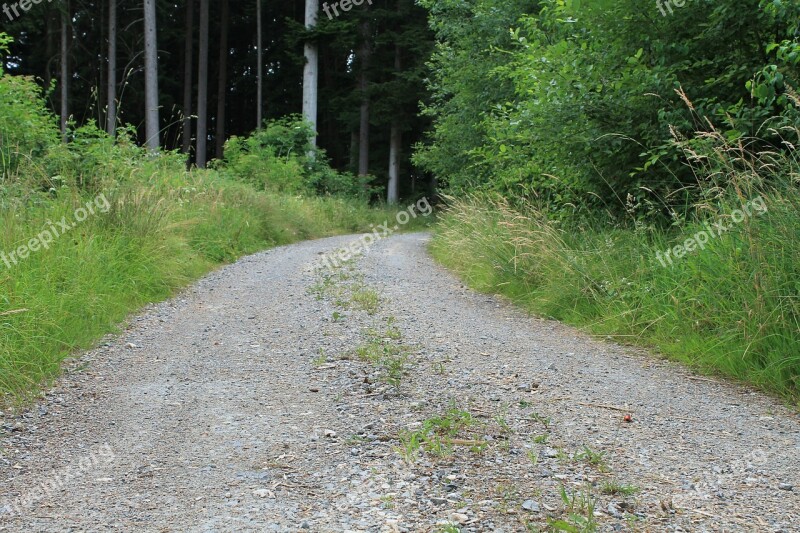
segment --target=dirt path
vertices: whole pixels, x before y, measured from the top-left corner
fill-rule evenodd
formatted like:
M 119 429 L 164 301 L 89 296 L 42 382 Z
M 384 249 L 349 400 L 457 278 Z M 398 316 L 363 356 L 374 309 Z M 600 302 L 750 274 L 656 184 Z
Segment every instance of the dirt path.
M 42 401 L 22 416 L 0 419 L 0 531 L 537 531 L 558 520 L 588 531 L 800 531 L 800 420 L 775 401 L 742 388 L 697 377 L 679 368 L 588 337 L 558 323 L 533 319 L 501 301 L 469 291 L 426 256 L 424 235 L 404 235 L 378 242 L 367 255 L 332 271 L 315 267 L 322 254 L 354 241 L 352 236 L 303 243 L 251 256 L 210 276 L 174 300 L 153 307 L 134 319 L 126 332 L 84 356 Z

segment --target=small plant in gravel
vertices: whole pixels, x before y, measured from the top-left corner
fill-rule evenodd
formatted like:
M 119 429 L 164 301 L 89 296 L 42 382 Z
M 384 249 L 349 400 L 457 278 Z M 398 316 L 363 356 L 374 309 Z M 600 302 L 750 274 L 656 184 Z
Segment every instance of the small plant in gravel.
M 483 440 L 458 438 L 465 429 L 476 424 L 475 420 L 469 412 L 452 406 L 444 415 L 430 418 L 424 421 L 421 427 L 414 431 L 404 431 L 399 434 L 399 438 L 401 445 L 398 449 L 399 453 L 409 462 L 415 461 L 421 449 L 432 455 L 442 457 L 451 456 L 455 445 L 468 447 L 474 453 L 482 453 L 488 444 Z
M 600 489 L 601 493 L 607 495 L 614 495 L 629 496 L 638 492 L 639 488 L 635 486 L 622 484 L 613 479 L 602 483 Z
M 350 304 L 353 308 L 367 312 L 370 316 L 376 314 L 379 308 L 380 302 L 380 298 L 377 291 L 365 287 L 360 285 L 356 289 L 352 291 L 350 298 Z
M 551 423 L 551 419 L 549 417 L 545 417 L 536 412 L 535 412 L 530 415 L 530 419 L 543 425 L 545 429 L 549 429 Z
M 535 450 L 528 450 L 527 455 L 531 462 L 534 466 L 538 464 L 539 459 L 539 455 L 537 451 Z
M 410 359 L 410 355 L 407 348 L 401 345 L 390 342 L 386 339 L 374 338 L 355 349 L 355 354 L 360 360 L 368 362 L 379 368 L 382 373 L 382 379 L 387 383 L 398 388 L 402 380 L 407 371 L 407 367 Z
M 605 452 L 598 452 L 593 450 L 588 447 L 584 446 L 583 450 L 574 455 L 576 459 L 587 463 L 597 468 L 598 471 L 603 472 L 608 472 L 609 468 L 605 460 Z
M 447 524 L 440 527 L 437 531 L 437 533 L 461 533 L 461 529 L 454 524 L 450 523 L 452 524 Z
M 313 362 L 314 366 L 320 366 L 327 363 L 328 360 L 324 350 L 324 348 L 320 347 L 319 352 L 319 354 L 314 358 Z
M 560 489 L 560 495 L 564 508 L 564 512 L 567 516 L 563 519 L 550 519 L 549 524 L 552 531 L 556 532 L 579 533 L 592 533 L 597 530 L 598 524 L 594 517 L 594 513 L 596 504 L 594 499 L 590 492 L 579 491 L 568 494 L 566 488 L 562 486 Z

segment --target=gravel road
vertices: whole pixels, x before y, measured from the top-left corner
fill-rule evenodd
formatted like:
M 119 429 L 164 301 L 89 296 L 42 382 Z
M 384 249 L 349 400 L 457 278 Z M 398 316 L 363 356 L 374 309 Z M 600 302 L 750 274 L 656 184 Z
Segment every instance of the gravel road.
M 149 307 L 131 320 L 123 332 L 70 362 L 66 374 L 26 412 L 0 416 L 0 531 L 463 531 L 540 531 L 554 524 L 585 531 L 800 531 L 800 418 L 777 401 L 737 385 L 703 377 L 644 353 L 595 339 L 555 322 L 532 318 L 500 299 L 475 293 L 432 261 L 426 252 L 427 235 L 407 233 L 377 242 L 369 253 L 330 271 L 318 266 L 321 255 L 353 242 L 356 236 L 311 241 L 250 256 L 207 277 L 171 301 Z

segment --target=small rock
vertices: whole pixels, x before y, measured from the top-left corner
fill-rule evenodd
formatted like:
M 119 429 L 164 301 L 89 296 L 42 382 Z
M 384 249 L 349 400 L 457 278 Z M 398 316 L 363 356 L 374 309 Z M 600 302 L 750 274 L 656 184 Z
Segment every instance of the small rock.
M 541 455 L 546 458 L 557 458 L 558 456 L 558 451 L 550 447 L 547 447 L 542 450 Z
M 780 483 L 778 487 L 780 491 L 781 490 L 788 491 L 793 491 L 794 488 L 793 485 L 786 483 Z
M 460 524 L 464 524 L 468 522 L 469 521 L 469 517 L 465 514 L 455 512 L 457 513 L 452 513 L 450 517 L 453 521 L 457 522 Z
M 527 500 L 523 502 L 522 507 L 525 510 L 532 512 L 540 512 L 540 505 L 536 502 L 533 500 Z
M 331 430 L 325 430 L 324 432 L 324 436 L 328 438 L 334 438 L 338 435 L 337 434 L 335 431 Z
M 619 509 L 617 508 L 613 502 L 608 504 L 607 510 L 608 514 L 616 518 L 622 518 L 623 516 Z
M 253 492 L 254 495 L 260 498 L 265 498 L 269 497 L 273 495 L 270 490 L 264 489 L 258 489 Z

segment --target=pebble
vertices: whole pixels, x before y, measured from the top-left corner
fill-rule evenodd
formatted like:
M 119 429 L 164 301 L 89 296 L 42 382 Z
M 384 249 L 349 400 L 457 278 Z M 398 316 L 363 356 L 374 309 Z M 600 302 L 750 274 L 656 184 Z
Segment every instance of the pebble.
M 793 491 L 794 489 L 793 485 L 785 483 L 782 483 L 778 485 L 779 490 L 789 491 Z
M 525 510 L 532 512 L 536 512 L 536 513 L 540 512 L 540 504 L 533 500 L 527 500 L 523 502 L 522 507 Z

